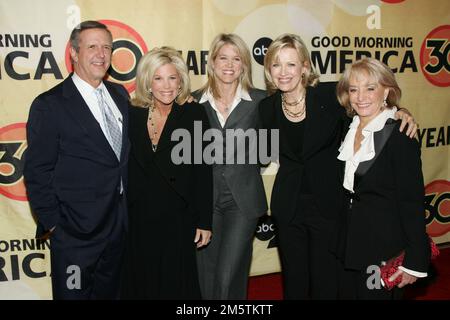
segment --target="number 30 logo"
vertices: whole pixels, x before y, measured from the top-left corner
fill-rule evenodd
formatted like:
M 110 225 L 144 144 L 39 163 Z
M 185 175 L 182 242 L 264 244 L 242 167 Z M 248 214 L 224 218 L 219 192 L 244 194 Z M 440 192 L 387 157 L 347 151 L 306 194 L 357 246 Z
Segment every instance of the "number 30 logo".
M 434 85 L 442 87 L 446 87 L 450 85 L 450 65 L 449 61 L 450 41 L 450 25 L 444 25 L 436 28 L 429 33 L 422 44 L 420 56 L 422 71 L 427 80 Z
M 23 180 L 23 171 L 24 161 L 23 154 L 27 147 L 26 138 L 26 123 L 16 123 L 0 128 L 0 193 L 11 199 L 22 201 L 27 201 L 25 186 Z

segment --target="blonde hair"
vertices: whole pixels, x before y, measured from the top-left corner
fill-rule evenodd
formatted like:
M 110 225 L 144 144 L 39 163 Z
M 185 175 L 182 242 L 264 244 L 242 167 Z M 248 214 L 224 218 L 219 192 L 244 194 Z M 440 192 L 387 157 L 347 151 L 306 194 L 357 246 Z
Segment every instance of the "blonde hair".
M 382 86 L 390 90 L 386 99 L 387 106 L 385 107 L 390 109 L 395 106 L 399 106 L 401 95 L 401 90 L 395 78 L 394 74 L 388 66 L 378 60 L 371 58 L 364 58 L 355 62 L 346 68 L 337 85 L 337 95 L 339 103 L 346 109 L 347 115 L 352 116 L 356 114 L 350 103 L 349 94 L 349 84 L 351 77 L 355 76 L 357 77 L 362 74 L 367 75 Z
M 143 56 L 140 60 L 137 68 L 136 83 L 136 88 L 134 98 L 131 99 L 131 104 L 140 107 L 147 107 L 152 104 L 153 100 L 150 91 L 151 84 L 156 70 L 160 67 L 167 64 L 172 64 L 176 69 L 180 78 L 180 91 L 175 101 L 179 104 L 183 104 L 190 95 L 190 79 L 188 73 L 188 69 L 180 53 L 173 48 L 169 47 L 162 47 L 160 48 L 154 48 Z
M 281 49 L 286 48 L 291 48 L 296 50 L 300 61 L 307 70 L 302 78 L 302 85 L 306 88 L 308 85 L 313 87 L 317 85 L 319 81 L 319 76 L 312 65 L 309 52 L 304 42 L 298 35 L 292 34 L 282 34 L 271 43 L 264 58 L 264 70 L 266 85 L 269 94 L 274 93 L 277 89 L 277 88 L 270 73 L 270 67 L 276 60 Z
M 235 34 L 226 34 L 222 33 L 217 35 L 212 42 L 209 50 L 207 68 L 207 82 L 200 90 L 204 92 L 210 89 L 214 98 L 220 98 L 220 95 L 217 83 L 217 79 L 213 68 L 213 64 L 220 50 L 224 45 L 229 44 L 235 47 L 237 50 L 241 59 L 243 71 L 239 79 L 242 88 L 248 91 L 253 88 L 251 66 L 251 58 L 249 49 L 241 37 Z

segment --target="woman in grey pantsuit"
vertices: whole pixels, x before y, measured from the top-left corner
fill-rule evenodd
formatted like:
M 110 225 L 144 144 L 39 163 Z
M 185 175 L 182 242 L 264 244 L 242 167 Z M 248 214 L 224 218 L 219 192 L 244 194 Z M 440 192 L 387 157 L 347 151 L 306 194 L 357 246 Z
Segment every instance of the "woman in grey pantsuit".
M 254 235 L 259 217 L 267 213 L 267 203 L 259 166 L 252 158 L 251 147 L 245 149 L 245 164 L 235 164 L 237 159 L 243 155 L 239 149 L 245 142 L 242 133 L 232 145 L 224 143 L 223 154 L 219 158 L 223 159 L 223 165 L 217 161 L 213 166 L 214 191 L 213 236 L 210 245 L 199 250 L 197 255 L 201 290 L 204 299 L 246 299 L 248 278 L 251 260 Z M 258 102 L 266 96 L 264 91 L 253 88 L 251 77 L 251 63 L 250 52 L 242 39 L 234 34 L 219 34 L 213 41 L 209 52 L 208 67 L 208 80 L 205 86 L 193 95 L 205 108 L 212 128 L 220 130 L 226 142 L 225 135 L 228 129 L 242 129 L 244 133 L 249 129 L 258 129 Z M 234 149 L 234 163 L 230 163 L 230 157 L 226 158 L 227 147 Z

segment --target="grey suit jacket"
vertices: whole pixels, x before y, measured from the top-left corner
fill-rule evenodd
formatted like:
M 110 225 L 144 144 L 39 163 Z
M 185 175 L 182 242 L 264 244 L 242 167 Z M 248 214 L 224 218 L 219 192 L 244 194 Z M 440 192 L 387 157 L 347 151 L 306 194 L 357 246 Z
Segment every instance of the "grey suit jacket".
M 218 191 L 220 186 L 220 182 L 223 175 L 236 203 L 241 211 L 249 218 L 256 218 L 266 214 L 268 207 L 264 187 L 260 171 L 260 165 L 257 163 L 249 164 L 250 153 L 249 147 L 245 148 L 245 164 L 226 164 L 213 164 L 214 194 L 214 203 L 217 203 L 219 195 Z M 202 103 L 207 113 L 212 128 L 221 130 L 225 141 L 225 135 L 226 129 L 241 129 L 245 131 L 249 129 L 259 130 L 259 122 L 258 103 L 266 96 L 265 91 L 257 89 L 251 89 L 249 92 L 252 101 L 241 100 L 241 101 L 232 112 L 227 119 L 223 128 L 221 126 L 216 113 L 208 101 Z M 202 94 L 199 90 L 192 94 L 199 101 Z M 237 154 L 239 147 L 238 143 L 234 143 L 234 154 Z M 227 148 L 224 144 L 224 153 Z

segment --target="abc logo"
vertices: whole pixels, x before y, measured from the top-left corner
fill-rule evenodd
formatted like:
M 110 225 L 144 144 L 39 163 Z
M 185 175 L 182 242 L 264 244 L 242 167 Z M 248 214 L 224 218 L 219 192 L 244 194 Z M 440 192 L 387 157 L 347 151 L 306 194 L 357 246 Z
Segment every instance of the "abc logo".
M 272 41 L 270 38 L 264 37 L 259 39 L 255 42 L 255 43 L 253 47 L 252 53 L 255 60 L 258 64 L 263 65 L 264 65 L 264 58 L 268 48 Z
M 273 237 L 275 233 L 275 229 L 273 221 L 271 217 L 267 215 L 264 215 L 259 219 L 256 231 L 256 236 L 259 240 L 263 241 L 267 241 Z

